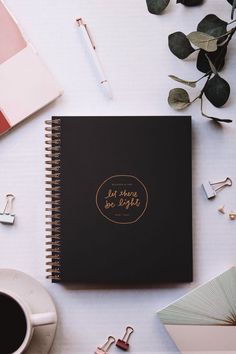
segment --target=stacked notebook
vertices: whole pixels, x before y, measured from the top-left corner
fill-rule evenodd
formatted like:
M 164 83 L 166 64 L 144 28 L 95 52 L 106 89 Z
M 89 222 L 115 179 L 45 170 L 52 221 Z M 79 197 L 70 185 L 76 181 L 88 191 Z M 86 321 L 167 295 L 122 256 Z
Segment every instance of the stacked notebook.
M 48 141 L 46 145 L 47 155 L 47 246 L 47 254 L 49 278 L 56 282 L 76 282 L 84 284 L 138 285 L 165 282 L 192 282 L 191 165 L 191 118 L 178 116 L 174 117 L 138 117 L 53 117 L 47 124 Z

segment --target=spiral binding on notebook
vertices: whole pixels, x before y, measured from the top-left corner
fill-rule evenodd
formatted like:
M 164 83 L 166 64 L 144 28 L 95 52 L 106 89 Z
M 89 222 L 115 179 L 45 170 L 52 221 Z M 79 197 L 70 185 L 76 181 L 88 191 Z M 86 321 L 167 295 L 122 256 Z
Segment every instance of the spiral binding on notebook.
M 60 280 L 60 268 L 61 266 L 60 261 L 61 239 L 60 210 L 60 147 L 61 127 L 59 118 L 55 118 L 45 122 L 47 126 L 46 127 L 45 141 L 46 145 L 45 149 L 46 167 L 46 217 L 46 265 L 47 267 L 46 272 L 48 273 L 47 278 L 56 281 Z

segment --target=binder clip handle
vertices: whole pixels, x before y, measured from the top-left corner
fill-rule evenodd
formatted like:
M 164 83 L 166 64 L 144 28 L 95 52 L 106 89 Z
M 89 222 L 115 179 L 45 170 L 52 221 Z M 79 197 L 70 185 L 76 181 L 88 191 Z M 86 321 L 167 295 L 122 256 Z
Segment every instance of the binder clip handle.
M 16 197 L 12 194 L 7 194 L 6 196 L 7 200 L 3 213 L 6 214 L 11 214 L 13 207 L 13 201 L 15 198 Z
M 126 329 L 125 333 L 122 339 L 123 341 L 128 342 L 131 335 L 134 331 L 135 330 L 131 327 L 129 325 Z
M 219 185 L 219 187 L 215 188 L 215 191 L 218 191 L 227 186 L 232 186 L 232 184 L 233 184 L 231 179 L 228 176 L 224 181 L 212 183 L 211 185 Z
M 102 346 L 97 348 L 97 351 L 94 353 L 99 354 L 106 354 L 111 346 L 115 341 L 115 338 L 113 336 L 109 336 L 107 342 Z

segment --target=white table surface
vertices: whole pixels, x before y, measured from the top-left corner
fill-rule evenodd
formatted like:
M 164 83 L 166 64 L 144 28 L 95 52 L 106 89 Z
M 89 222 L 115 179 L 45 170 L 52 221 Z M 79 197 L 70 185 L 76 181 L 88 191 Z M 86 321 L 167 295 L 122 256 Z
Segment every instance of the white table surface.
M 61 285 L 54 285 L 45 279 L 44 158 L 44 121 L 52 115 L 147 115 L 176 114 L 168 105 L 167 98 L 169 89 L 178 86 L 166 76 L 172 73 L 189 80 L 200 76 L 194 66 L 193 60 L 179 61 L 168 50 L 167 35 L 179 29 L 188 34 L 206 14 L 214 12 L 226 20 L 230 18 L 230 8 L 224 0 L 207 0 L 203 7 L 188 8 L 172 3 L 164 15 L 158 17 L 148 13 L 145 0 L 38 0 L 5 0 L 8 6 L 19 21 L 30 39 L 60 82 L 65 93 L 62 97 L 6 136 L 0 139 L 0 205 L 3 209 L 6 193 L 13 193 L 16 197 L 14 206 L 17 217 L 15 225 L 10 228 L 0 224 L 0 267 L 18 269 L 32 275 L 46 287 L 55 300 L 59 315 L 59 324 L 56 339 L 51 354 L 90 354 L 110 336 L 121 337 L 127 324 L 136 328 L 131 341 L 132 353 L 172 353 L 179 352 L 159 322 L 156 311 L 203 282 L 234 265 L 236 260 L 236 222 L 228 220 L 228 216 L 219 214 L 217 210 L 224 203 L 227 211 L 236 210 L 235 188 L 236 180 L 235 158 L 236 154 L 236 124 L 217 126 L 200 116 L 199 102 L 184 112 L 193 116 L 193 207 L 194 283 L 137 290 L 90 290 L 68 289 Z M 79 15 L 86 19 L 97 45 L 97 50 L 111 84 L 114 96 L 113 101 L 107 101 L 98 87 L 87 56 L 84 50 L 75 20 Z M 230 82 L 232 90 L 231 97 L 225 108 L 218 110 L 207 104 L 208 113 L 235 118 L 236 101 L 235 62 L 235 38 L 231 43 L 230 54 L 223 75 Z M 200 184 L 205 180 L 217 180 L 230 175 L 235 185 L 222 191 L 213 202 L 205 199 Z M 110 352 L 119 352 L 114 346 Z

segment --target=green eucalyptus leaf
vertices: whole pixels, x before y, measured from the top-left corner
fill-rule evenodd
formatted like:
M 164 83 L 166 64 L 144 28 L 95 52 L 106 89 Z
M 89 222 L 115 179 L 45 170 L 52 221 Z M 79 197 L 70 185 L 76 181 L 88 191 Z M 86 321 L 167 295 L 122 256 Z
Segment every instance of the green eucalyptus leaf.
M 209 14 L 198 24 L 197 31 L 202 32 L 214 37 L 218 37 L 223 35 L 226 34 L 227 30 L 227 22 L 224 21 L 220 19 L 220 18 L 213 14 Z
M 217 51 L 209 53 L 203 50 L 200 50 L 197 60 L 197 69 L 202 72 L 204 73 L 208 73 L 211 69 L 208 61 L 206 57 L 206 53 L 207 55 L 215 67 L 218 72 L 221 71 L 224 66 L 225 62 L 225 58 L 227 53 L 227 45 L 225 45 L 221 47 L 218 47 Z
M 214 77 L 208 81 L 204 89 L 204 93 L 207 98 L 214 106 L 219 107 L 223 106 L 227 101 L 230 95 L 230 86 L 227 81 L 222 78 L 217 74 Z
M 191 43 L 200 48 L 203 49 L 208 52 L 213 52 L 217 50 L 217 39 L 215 38 L 214 37 L 202 32 L 194 31 L 196 32 L 191 32 L 187 37 Z
M 168 5 L 170 1 L 171 0 L 146 0 L 147 6 L 150 13 L 158 15 L 162 13 Z
M 180 32 L 176 32 L 169 35 L 168 40 L 169 47 L 172 53 L 180 59 L 184 59 L 188 57 L 190 54 L 194 52 L 194 50 L 189 41 L 187 37 L 184 33 Z
M 176 3 L 180 3 L 186 6 L 195 6 L 200 5 L 202 4 L 204 0 L 177 0 Z
M 176 110 L 181 110 L 189 106 L 190 104 L 190 100 L 187 91 L 181 88 L 174 88 L 176 89 L 172 89 L 169 93 L 168 102 L 170 106 Z
M 176 81 L 186 85 L 190 87 L 195 88 L 196 86 L 196 82 L 198 81 L 189 81 L 181 79 L 174 75 L 169 75 L 170 78 Z

